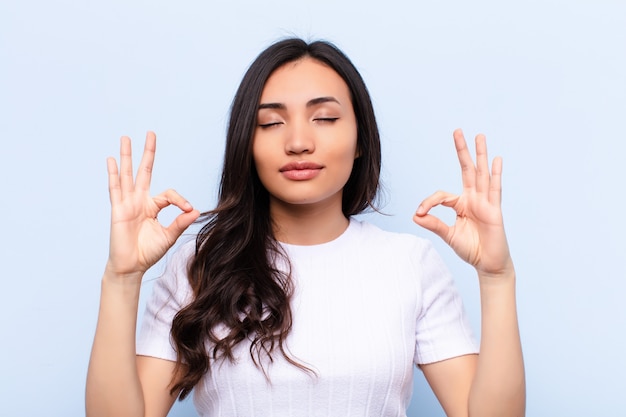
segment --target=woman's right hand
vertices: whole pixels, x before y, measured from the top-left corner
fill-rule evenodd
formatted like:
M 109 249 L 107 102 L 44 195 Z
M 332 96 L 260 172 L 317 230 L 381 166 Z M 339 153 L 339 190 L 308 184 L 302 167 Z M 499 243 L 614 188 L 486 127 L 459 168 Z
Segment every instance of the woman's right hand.
M 190 226 L 200 215 L 199 211 L 194 209 L 189 202 L 172 189 L 168 190 L 154 197 L 150 196 L 150 185 L 156 147 L 156 135 L 152 132 L 148 132 L 142 157 L 136 178 L 133 178 L 132 158 L 130 137 L 122 137 L 121 142 L 119 171 L 115 158 L 107 158 L 110 200 L 112 208 L 109 258 L 107 264 L 107 272 L 119 277 L 125 276 L 140 279 L 142 275 L 164 255 L 186 228 Z M 157 216 L 162 209 L 173 204 L 182 211 L 169 226 L 165 227 L 159 223 Z

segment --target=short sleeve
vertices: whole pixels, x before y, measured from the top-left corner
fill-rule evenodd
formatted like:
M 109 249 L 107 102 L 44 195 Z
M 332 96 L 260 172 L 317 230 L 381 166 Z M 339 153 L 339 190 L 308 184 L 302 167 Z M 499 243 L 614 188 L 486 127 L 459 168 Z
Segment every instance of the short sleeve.
M 437 252 L 429 241 L 420 239 L 419 244 L 420 248 L 414 254 L 415 267 L 420 271 L 420 306 L 418 310 L 416 328 L 416 344 L 414 360 L 416 364 L 427 364 L 467 354 L 478 353 L 477 343 L 474 337 L 460 296 L 455 286 L 450 273 Z
M 137 342 L 136 351 L 138 355 L 149 356 L 168 360 L 176 361 L 177 355 L 172 343 L 170 334 L 173 318 L 180 310 L 192 300 L 192 291 L 187 278 L 187 266 L 195 247 L 194 241 L 185 244 L 177 250 L 167 264 L 163 275 L 158 278 L 153 287 L 153 292 L 146 305 L 141 328 Z

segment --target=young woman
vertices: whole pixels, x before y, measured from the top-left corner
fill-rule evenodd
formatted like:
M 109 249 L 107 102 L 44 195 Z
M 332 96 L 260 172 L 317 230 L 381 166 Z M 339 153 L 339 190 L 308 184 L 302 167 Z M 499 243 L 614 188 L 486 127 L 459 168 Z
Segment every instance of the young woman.
M 108 159 L 109 185 L 112 208 L 110 255 L 103 275 L 100 311 L 87 380 L 86 404 L 88 416 L 166 416 L 176 398 L 193 392 L 196 406 L 201 416 L 347 416 L 404 416 L 410 402 L 414 364 L 418 364 L 448 416 L 522 416 L 525 410 L 525 381 L 515 302 L 515 275 L 503 227 L 500 205 L 501 159 L 495 159 L 490 173 L 484 135 L 476 136 L 476 166 L 459 129 L 453 134 L 462 170 L 463 190 L 460 196 L 440 191 L 422 201 L 412 220 L 441 237 L 466 261 L 475 266 L 480 284 L 482 323 L 480 350 L 476 349 L 453 281 L 428 242 L 410 235 L 389 233 L 352 217 L 375 204 L 381 162 L 379 136 L 370 98 L 362 79 L 347 57 L 329 43 L 287 39 L 268 47 L 250 66 L 234 99 L 229 125 L 218 207 L 202 215 L 205 224 L 195 241 L 183 245 L 169 263 L 148 304 L 138 342 L 135 333 L 140 282 L 145 271 L 159 260 L 200 213 L 172 189 L 151 198 L 149 187 L 155 151 L 155 135 L 149 132 L 137 176 L 133 177 L 130 139 L 122 137 L 119 171 L 115 159 Z M 428 212 L 439 204 L 454 209 L 457 223 L 450 227 Z M 157 221 L 158 212 L 171 204 L 183 211 L 167 228 Z

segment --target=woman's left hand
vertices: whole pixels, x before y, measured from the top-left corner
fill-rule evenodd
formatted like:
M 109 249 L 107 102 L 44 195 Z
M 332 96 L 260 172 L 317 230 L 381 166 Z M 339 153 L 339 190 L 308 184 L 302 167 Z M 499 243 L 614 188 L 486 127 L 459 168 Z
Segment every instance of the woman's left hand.
M 414 222 L 438 235 L 464 260 L 475 267 L 480 275 L 499 275 L 511 272 L 513 267 L 505 234 L 501 209 L 501 184 L 502 160 L 499 156 L 493 160 L 491 172 L 489 170 L 489 165 L 485 135 L 476 135 L 476 166 L 473 161 L 461 129 L 456 129 L 453 135 L 458 156 L 462 171 L 463 192 L 459 195 L 438 191 L 424 200 L 418 208 L 413 218 Z M 434 207 L 439 205 L 452 208 L 456 213 L 455 225 L 450 226 L 428 212 Z

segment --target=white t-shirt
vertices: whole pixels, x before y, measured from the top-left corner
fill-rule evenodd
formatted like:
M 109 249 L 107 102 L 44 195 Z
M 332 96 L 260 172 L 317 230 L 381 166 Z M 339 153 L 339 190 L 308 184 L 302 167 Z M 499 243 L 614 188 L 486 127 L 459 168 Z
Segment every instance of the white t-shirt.
M 285 343 L 293 356 L 315 371 L 315 376 L 289 364 L 278 352 L 274 356 L 274 362 L 266 365 L 270 380 L 252 363 L 248 343 L 241 342 L 235 349 L 237 362 L 222 361 L 215 364 L 194 390 L 194 401 L 200 416 L 405 416 L 412 392 L 414 364 L 426 364 L 478 351 L 459 296 L 447 269 L 429 241 L 410 235 L 387 232 L 367 223 L 351 219 L 348 229 L 335 240 L 320 245 L 304 246 L 282 244 L 290 259 L 295 289 L 292 301 L 293 327 Z M 187 262 L 194 252 L 194 242 L 189 242 L 177 252 L 156 284 L 147 306 L 137 346 L 137 354 L 176 361 L 176 353 L 170 341 L 171 321 L 176 312 L 189 302 L 192 294 L 186 276 Z

